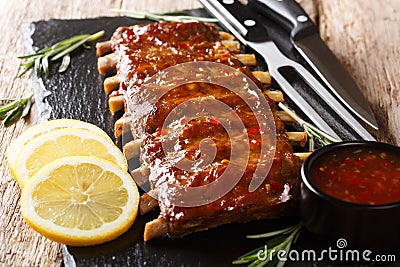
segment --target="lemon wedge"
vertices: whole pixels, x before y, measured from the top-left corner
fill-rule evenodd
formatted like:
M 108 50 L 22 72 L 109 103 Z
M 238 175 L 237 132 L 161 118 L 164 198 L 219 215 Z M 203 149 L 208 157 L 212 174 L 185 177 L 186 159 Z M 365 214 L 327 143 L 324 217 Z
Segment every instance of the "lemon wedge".
M 71 119 L 57 119 L 55 120 L 47 121 L 36 125 L 31 127 L 25 131 L 18 137 L 12 141 L 7 150 L 7 160 L 10 171 L 12 176 L 16 179 L 15 172 L 17 155 L 22 149 L 24 145 L 34 138 L 42 134 L 56 129 L 67 128 L 73 128 L 86 129 L 108 137 L 108 136 L 103 130 L 96 126 L 92 124 L 85 122 L 77 120 Z
M 16 165 L 14 170 L 15 178 L 22 189 L 27 180 L 31 177 L 42 167 L 56 159 L 71 156 L 89 156 L 101 158 L 109 161 L 115 164 L 124 170 L 127 170 L 127 163 L 123 154 L 117 146 L 107 137 L 85 129 L 66 128 L 64 129 L 59 129 L 44 133 L 36 137 L 24 145 L 20 151 L 16 159 Z
M 88 246 L 102 243 L 112 240 L 127 231 L 136 219 L 139 200 L 139 194 L 136 184 L 127 172 L 107 161 L 98 158 L 74 156 L 62 158 L 54 161 L 42 168 L 26 183 L 21 195 L 21 214 L 28 224 L 42 235 L 56 242 L 74 246 Z

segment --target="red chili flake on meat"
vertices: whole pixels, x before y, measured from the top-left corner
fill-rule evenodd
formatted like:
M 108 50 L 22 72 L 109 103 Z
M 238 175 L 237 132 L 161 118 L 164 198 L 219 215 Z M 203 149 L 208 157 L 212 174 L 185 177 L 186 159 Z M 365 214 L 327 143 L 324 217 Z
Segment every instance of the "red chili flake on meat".
M 210 117 L 207 117 L 207 122 L 208 122 L 214 125 L 218 125 L 217 126 L 221 124 L 216 120 Z
M 256 139 L 252 139 L 250 142 L 255 145 L 258 146 L 262 145 L 261 144 L 261 142 L 260 141 Z
M 162 130 L 159 130 L 155 132 L 154 131 L 153 136 L 160 136 L 164 133 L 163 132 Z
M 222 55 L 221 58 L 230 58 L 231 56 L 231 54 L 230 53 L 226 53 Z
M 255 126 L 254 126 L 251 128 L 247 130 L 247 134 L 249 135 L 253 135 L 261 133 L 260 132 L 260 127 L 261 126 L 257 125 Z
M 191 45 L 188 43 L 179 43 L 178 42 L 177 47 L 187 49 L 188 47 L 189 49 Z
M 186 124 L 188 121 L 189 120 L 185 117 L 183 117 L 180 119 L 180 123 L 182 124 Z

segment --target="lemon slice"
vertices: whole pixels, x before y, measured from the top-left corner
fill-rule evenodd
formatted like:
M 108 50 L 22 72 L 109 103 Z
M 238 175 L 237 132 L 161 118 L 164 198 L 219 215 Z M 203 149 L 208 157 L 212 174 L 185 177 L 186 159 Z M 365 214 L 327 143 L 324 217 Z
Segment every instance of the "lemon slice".
M 21 198 L 21 212 L 23 217 L 29 225 L 41 234 L 54 241 L 72 246 L 86 246 L 98 244 L 114 239 L 128 230 L 135 220 L 138 211 L 139 193 L 135 183 L 128 173 L 111 163 L 102 159 L 76 156 L 58 159 L 50 163 L 38 171 L 26 184 L 22 191 Z
M 19 153 L 16 160 L 15 177 L 21 188 L 22 188 L 27 180 L 31 177 L 42 167 L 53 160 L 69 156 L 91 156 L 101 158 L 109 161 L 115 164 L 124 170 L 127 170 L 127 163 L 125 158 L 121 151 L 109 138 L 91 131 L 83 129 L 66 128 L 64 129 L 59 129 L 44 133 L 38 136 L 29 142 L 25 144 Z
M 7 150 L 7 159 L 10 171 L 13 177 L 15 178 L 16 159 L 18 154 L 22 149 L 24 145 L 37 136 L 55 129 L 66 128 L 75 128 L 86 129 L 97 133 L 106 136 L 108 136 L 103 130 L 96 126 L 92 124 L 85 122 L 77 120 L 71 119 L 58 119 L 44 122 L 31 127 L 25 131 L 17 138 L 10 144 Z

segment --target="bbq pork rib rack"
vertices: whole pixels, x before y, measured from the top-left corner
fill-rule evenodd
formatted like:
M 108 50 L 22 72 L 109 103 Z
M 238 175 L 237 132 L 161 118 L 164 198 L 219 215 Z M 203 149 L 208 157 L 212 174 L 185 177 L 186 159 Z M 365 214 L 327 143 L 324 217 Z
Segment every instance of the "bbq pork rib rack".
M 277 110 L 275 103 L 284 101 L 281 91 L 269 91 L 265 85 L 271 82 L 267 72 L 252 72 L 250 67 L 257 64 L 254 55 L 240 54 L 240 44 L 234 40 L 231 35 L 217 30 L 215 26 L 199 22 L 178 23 L 174 22 L 159 22 L 150 24 L 121 27 L 116 30 L 110 41 L 97 44 L 98 68 L 101 75 L 108 75 L 104 82 L 104 88 L 109 97 L 109 106 L 112 113 L 123 110 L 124 114 L 115 124 L 115 137 L 121 136 L 126 129 L 127 121 L 134 139 L 124 146 L 124 152 L 127 159 L 139 155 L 141 164 L 139 168 L 131 171 L 132 176 L 141 184 L 149 183 L 152 192 L 157 192 L 158 200 L 146 193 L 142 197 L 140 206 L 141 214 L 153 209 L 160 208 L 159 218 L 145 224 L 144 241 L 163 235 L 180 236 L 224 224 L 281 217 L 292 214 L 297 195 L 300 160 L 293 151 L 292 144 L 303 145 L 306 141 L 306 133 L 287 133 L 284 123 L 290 123 L 291 119 L 282 112 Z M 214 142 L 217 152 L 211 164 L 204 168 L 190 171 L 177 168 L 171 161 L 171 157 L 164 153 L 162 145 L 163 123 L 172 110 L 181 103 L 199 97 L 203 99 L 213 98 L 223 102 L 236 112 L 245 126 L 250 140 L 250 153 L 245 170 L 240 180 L 232 190 L 212 203 L 193 207 L 184 207 L 172 204 L 168 197 L 175 193 L 167 187 L 172 184 L 188 188 L 202 186 L 217 180 L 228 166 L 231 154 L 229 137 L 223 126 L 212 118 L 202 117 L 182 122 L 173 134 L 178 136 L 178 153 L 188 159 L 195 161 L 200 156 L 199 145 L 201 140 L 208 138 Z M 255 116 L 243 100 L 236 94 L 221 86 L 208 83 L 194 83 L 180 85 L 169 91 L 155 104 L 151 104 L 148 88 L 140 86 L 160 71 L 177 64 L 196 61 L 208 61 L 221 63 L 236 69 L 249 77 L 263 94 L 272 111 L 276 132 L 276 149 L 271 169 L 263 183 L 254 192 L 248 192 L 249 184 L 256 167 L 260 153 L 260 133 Z M 138 109 L 147 103 L 151 106 L 148 112 L 140 112 L 141 116 L 133 116 L 132 109 L 128 107 L 128 103 L 138 103 Z

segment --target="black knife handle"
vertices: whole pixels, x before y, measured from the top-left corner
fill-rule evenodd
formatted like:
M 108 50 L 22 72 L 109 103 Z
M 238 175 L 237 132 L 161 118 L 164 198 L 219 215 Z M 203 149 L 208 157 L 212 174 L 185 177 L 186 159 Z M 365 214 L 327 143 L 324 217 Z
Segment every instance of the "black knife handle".
M 217 0 L 234 18 L 243 27 L 247 30 L 245 37 L 247 41 L 256 42 L 261 42 L 270 41 L 270 38 L 266 30 L 262 24 L 263 17 L 259 14 L 253 10 L 245 6 L 238 0 Z
M 298 3 L 294 0 L 249 0 L 248 4 L 264 16 L 269 17 L 287 30 L 291 31 L 291 37 L 295 40 L 308 35 L 318 32 L 317 28 L 310 19 L 306 13 Z

